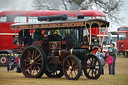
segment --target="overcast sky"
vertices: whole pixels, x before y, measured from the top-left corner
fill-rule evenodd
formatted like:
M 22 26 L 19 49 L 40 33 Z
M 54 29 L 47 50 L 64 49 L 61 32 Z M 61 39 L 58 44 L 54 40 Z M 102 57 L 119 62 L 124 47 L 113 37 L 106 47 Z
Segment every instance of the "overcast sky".
M 118 28 L 122 26 L 128 26 L 128 0 L 124 0 L 125 2 L 124 6 L 124 10 L 121 11 L 120 16 L 124 18 L 124 20 L 118 25 L 114 24 L 109 27 L 110 31 L 117 31 L 117 27 Z
M 122 21 L 122 25 L 127 26 L 128 26 L 128 0 L 125 0 L 125 10 L 121 13 L 122 14 L 120 15 L 125 17 L 125 22 L 123 23 Z
M 31 5 L 31 0 L 0 0 L 0 12 L 6 10 L 33 10 L 32 6 Z M 123 26 L 128 26 L 128 0 L 125 0 L 125 2 L 124 6 L 125 4 L 124 11 L 121 12 L 120 15 L 121 16 L 125 19 L 121 22 L 123 23 L 118 24 L 120 25 L 112 24 L 109 28 L 109 30 L 112 31 L 116 31 L 118 27 Z

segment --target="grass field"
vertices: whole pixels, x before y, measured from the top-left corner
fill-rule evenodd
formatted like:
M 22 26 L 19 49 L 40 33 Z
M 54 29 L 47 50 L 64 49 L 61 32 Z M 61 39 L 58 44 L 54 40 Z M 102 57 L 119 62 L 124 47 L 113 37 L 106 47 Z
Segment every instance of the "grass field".
M 117 56 L 116 65 L 116 75 L 112 76 L 114 75 L 108 75 L 108 67 L 106 64 L 104 67 L 105 75 L 101 75 L 99 79 L 95 80 L 91 80 L 86 78 L 84 75 L 79 78 L 80 79 L 75 81 L 73 80 L 67 80 L 64 76 L 61 78 L 49 78 L 44 75 L 40 78 L 39 79 L 25 78 L 23 74 L 22 73 L 8 72 L 7 73 L 6 67 L 0 67 L 0 85 L 128 85 L 128 58 L 125 58 L 121 56 L 119 56 L 118 58 Z

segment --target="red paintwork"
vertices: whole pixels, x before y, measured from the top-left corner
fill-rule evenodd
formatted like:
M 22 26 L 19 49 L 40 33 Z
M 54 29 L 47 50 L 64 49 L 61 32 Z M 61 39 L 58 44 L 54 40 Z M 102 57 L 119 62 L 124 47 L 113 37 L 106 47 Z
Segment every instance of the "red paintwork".
M 92 28 L 91 30 L 91 34 L 97 36 L 98 38 L 99 32 L 99 28 Z M 100 34 L 102 38 L 103 36 L 104 35 L 108 35 L 108 29 L 107 27 L 105 32 L 106 33 L 102 32 Z M 106 37 L 107 36 L 105 36 L 105 37 Z
M 83 15 L 86 16 L 93 16 L 95 19 L 98 15 L 98 17 L 106 17 L 105 13 L 101 11 L 95 10 L 80 10 L 80 13 L 81 11 Z M 93 35 L 97 35 L 95 36 L 99 35 L 99 29 L 97 28 L 92 28 L 91 30 L 91 34 Z M 109 35 L 108 34 L 108 27 L 105 32 L 105 35 Z M 104 32 L 101 32 L 101 36 L 102 35 L 104 35 Z M 104 36 L 102 36 L 102 37 L 103 37 Z
M 117 31 L 117 33 L 126 33 L 128 31 Z
M 125 40 L 118 40 L 118 37 L 117 39 L 117 47 L 118 51 L 128 52 L 128 38 Z M 127 38 L 128 36 L 128 30 L 124 30 L 122 31 L 117 31 L 117 33 L 127 33 Z M 122 28 L 128 28 L 127 26 L 122 26 L 124 27 L 119 27 Z M 118 29 L 119 29 L 119 28 L 118 27 Z M 121 46 L 122 45 L 124 46 Z
M 13 45 L 13 35 L 0 35 L 0 50 L 11 49 L 17 47 L 16 45 Z M 12 24 L 12 21 L 11 23 L 9 22 L 3 22 L 5 23 L 1 22 L 0 23 L 0 33 L 14 33 L 14 31 L 12 30 L 10 30 L 10 24 Z
M 80 13 L 77 14 L 77 11 L 58 11 L 60 10 L 52 11 L 47 10 L 49 11 L 20 11 L 14 10 L 16 11 L 6 11 L 0 12 L 0 16 L 5 15 L 10 15 L 17 16 L 15 15 L 28 16 L 42 16 L 55 15 L 67 14 L 69 16 L 76 16 Z
M 95 10 L 80 10 L 81 13 L 85 16 L 92 16 L 96 18 L 98 16 L 102 17 L 106 17 L 105 13 L 101 11 Z

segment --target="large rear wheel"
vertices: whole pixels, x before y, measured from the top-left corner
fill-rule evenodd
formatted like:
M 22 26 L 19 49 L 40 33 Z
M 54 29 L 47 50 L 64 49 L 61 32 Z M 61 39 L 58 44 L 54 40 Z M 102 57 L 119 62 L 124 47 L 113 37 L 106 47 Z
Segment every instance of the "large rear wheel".
M 79 58 L 78 58 L 74 55 L 70 55 L 66 57 L 64 61 L 63 68 L 65 77 L 69 80 L 76 80 L 80 77 L 82 72 L 82 68 L 81 63 Z
M 27 48 L 23 51 L 21 59 L 21 68 L 22 72 L 24 75 L 25 76 L 29 78 L 39 78 L 44 74 L 45 70 L 45 58 L 46 56 L 44 52 L 40 47 L 36 46 L 31 46 Z

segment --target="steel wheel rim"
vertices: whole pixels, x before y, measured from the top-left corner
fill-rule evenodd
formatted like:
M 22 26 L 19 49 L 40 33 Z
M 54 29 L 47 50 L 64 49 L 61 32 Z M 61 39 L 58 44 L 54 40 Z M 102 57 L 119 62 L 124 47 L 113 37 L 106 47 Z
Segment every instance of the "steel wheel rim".
M 67 57 L 69 58 L 66 58 L 64 65 L 64 73 L 66 78 L 70 80 L 76 80 L 77 76 L 79 76 L 79 65 L 77 61 L 76 62 L 75 58 L 71 57 Z
M 88 59 L 87 60 L 87 69 L 85 71 L 88 76 L 93 79 L 97 79 L 97 77 L 100 73 L 101 75 L 100 64 L 100 63 L 96 57 L 92 57 L 92 56 Z
M 26 77 L 31 77 L 29 78 L 34 77 L 35 77 L 39 75 L 42 70 L 43 66 L 42 67 L 43 62 L 43 58 L 41 57 L 42 55 L 42 53 L 37 49 L 33 47 L 31 47 L 25 51 L 22 55 L 21 62 L 21 66 L 22 70 Z

